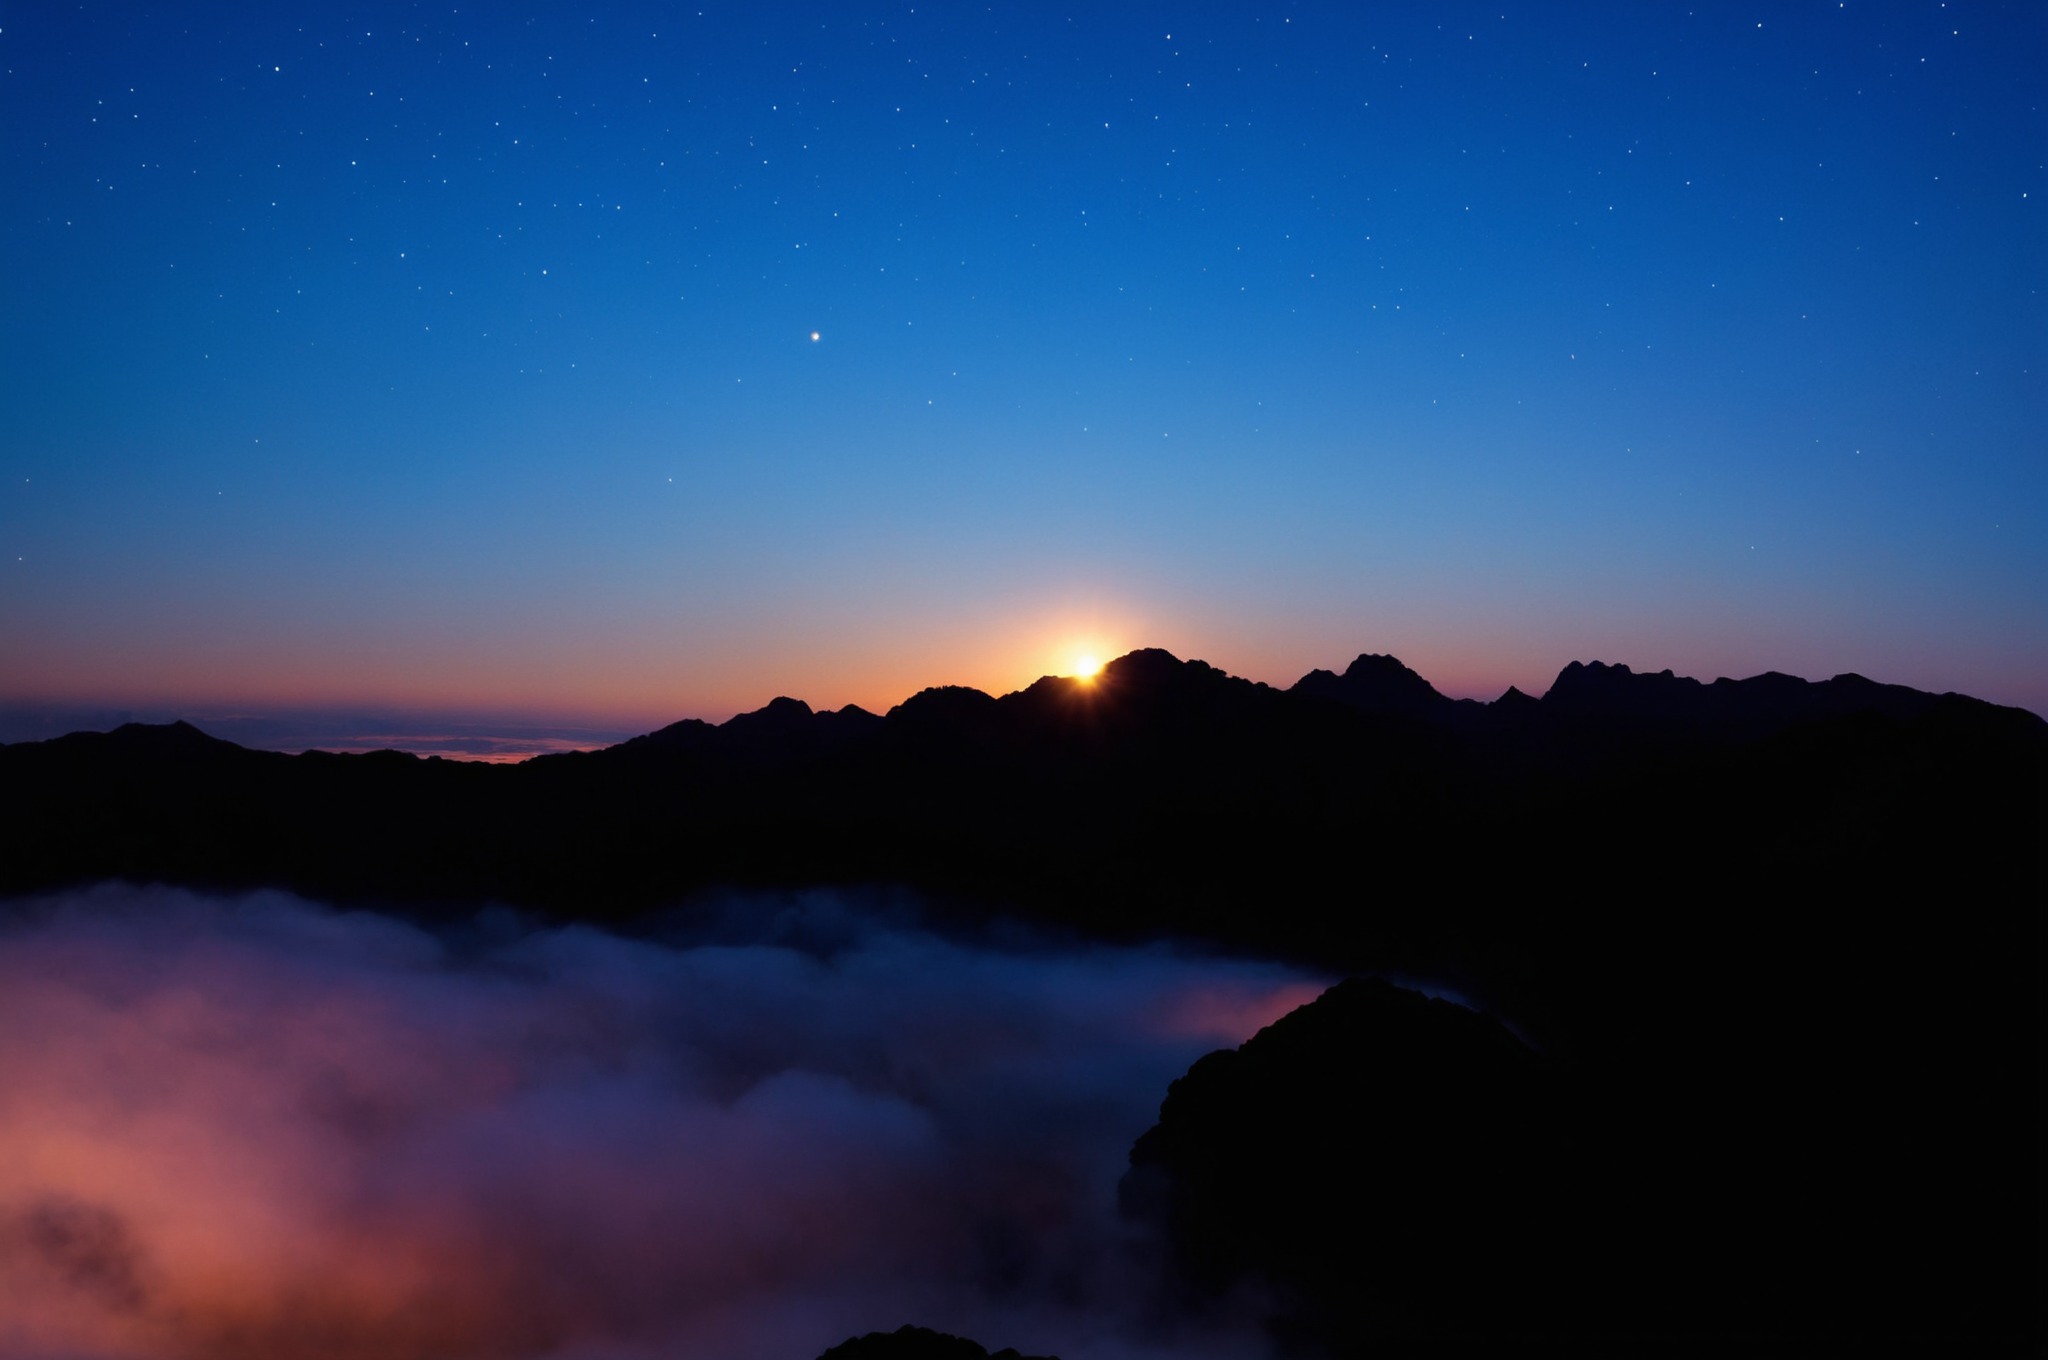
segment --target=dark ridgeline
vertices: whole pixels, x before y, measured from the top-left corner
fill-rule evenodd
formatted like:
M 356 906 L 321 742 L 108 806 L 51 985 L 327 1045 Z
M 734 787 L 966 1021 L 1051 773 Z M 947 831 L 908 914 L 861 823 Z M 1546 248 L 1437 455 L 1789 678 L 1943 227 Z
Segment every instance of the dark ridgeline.
M 1711 911 L 1719 936 L 1757 929 L 1770 937 L 1884 906 L 2011 902 L 2014 873 L 2037 873 L 2048 725 L 2028 712 L 1842 677 L 1814 684 L 1775 674 L 1711 684 L 1574 662 L 1540 701 L 1512 691 L 1492 704 L 1448 700 L 1392 658 L 1363 656 L 1341 676 L 1318 670 L 1284 692 L 1153 650 L 1115 660 L 1094 684 L 1049 677 L 1001 698 L 958 687 L 924 690 L 881 717 L 853 707 L 822 713 L 787 697 L 720 725 L 688 720 L 602 751 L 545 756 L 509 768 L 385 753 L 285 755 L 239 748 L 179 723 L 0 746 L 0 894 L 115 877 L 228 887 L 270 884 L 336 902 L 374 902 L 427 914 L 488 899 L 578 918 L 622 921 L 718 887 L 899 882 L 976 911 L 997 908 L 1115 936 L 1170 930 L 1351 969 L 1400 968 L 1474 988 L 1538 1029 L 1554 1022 L 1513 992 L 1531 954 L 1605 956 L 1619 931 L 1648 932 L 1651 950 L 1682 937 L 1652 926 Z
M 1281 691 L 1153 650 L 1120 657 L 1093 684 L 1049 677 L 1011 695 L 928 689 L 881 716 L 781 700 L 721 725 L 687 721 L 609 749 L 490 767 L 429 759 L 250 752 L 176 723 L 0 747 L 0 892 L 24 893 L 115 876 L 214 887 L 268 885 L 435 917 L 489 900 L 622 925 L 718 888 L 901 882 L 965 925 L 1000 911 L 1106 938 L 1172 933 L 1348 972 L 1426 977 L 1513 1021 L 1531 1052 L 1454 1009 L 1355 984 L 1189 1075 L 1138 1150 L 1126 1206 L 1173 1242 L 1173 1294 L 1187 1305 L 1248 1278 L 1273 1291 L 1277 1326 L 1306 1346 L 1360 1354 L 1391 1338 L 1499 1333 L 1799 1335 L 1817 1343 L 1918 1333 L 2038 1342 L 2042 1295 L 2042 829 L 2048 825 L 2048 724 L 2028 712 L 1842 676 L 1816 684 L 1776 674 L 1710 683 L 1574 662 L 1540 700 L 1512 691 L 1490 705 L 1447 699 L 1392 658 L 1369 656 Z

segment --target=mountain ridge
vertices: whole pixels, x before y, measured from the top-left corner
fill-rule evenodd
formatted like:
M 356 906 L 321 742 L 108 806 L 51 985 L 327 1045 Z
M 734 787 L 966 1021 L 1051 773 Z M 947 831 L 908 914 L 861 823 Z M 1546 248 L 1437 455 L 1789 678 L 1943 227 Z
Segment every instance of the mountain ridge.
M 1164 648 L 1139 648 L 1107 663 L 1096 678 L 1047 675 L 1002 696 L 961 684 L 922 688 L 879 715 L 852 703 L 836 709 L 815 709 L 803 699 L 783 695 L 720 722 L 688 717 L 603 748 L 535 755 L 531 760 L 564 760 L 617 749 L 730 750 L 737 744 L 771 746 L 802 738 L 806 730 L 831 733 L 835 741 L 858 737 L 897 717 L 923 722 L 942 709 L 959 717 L 993 703 L 996 711 L 1039 710 L 1104 685 L 1140 693 L 1154 693 L 1207 680 L 1231 685 L 1242 693 L 1289 694 L 1326 699 L 1375 716 L 1416 718 L 1441 724 L 1484 721 L 1483 715 L 1519 710 L 1622 718 L 1779 724 L 1812 716 L 1868 712 L 1911 717 L 1946 699 L 2030 719 L 2048 733 L 2048 721 L 2026 709 L 1993 703 L 1954 691 L 1936 693 L 1871 680 L 1850 671 L 1817 682 L 1774 670 L 1739 679 L 1723 676 L 1709 681 L 1596 660 L 1567 662 L 1541 696 L 1532 696 L 1512 685 L 1493 701 L 1448 697 L 1393 655 L 1361 652 L 1342 673 L 1316 667 L 1285 688 L 1238 677 L 1200 660 L 1183 660 Z M 124 741 L 187 742 L 195 734 L 230 746 L 187 720 L 159 724 L 128 722 L 100 735 L 129 734 Z M 0 749 L 66 739 L 96 730 L 83 729 L 62 736 L 0 744 Z
M 1540 699 L 1510 689 L 1490 705 L 1448 699 L 1396 659 L 1365 652 L 1342 673 L 1317 670 L 1283 690 L 1148 648 L 1117 658 L 1092 679 L 1047 676 L 1002 697 L 955 685 L 924 689 L 879 715 L 854 707 L 820 711 L 788 695 L 717 725 L 689 719 L 610 747 L 493 766 L 385 751 L 359 755 L 252 751 L 173 723 L 0 746 L 0 896 L 112 878 L 221 887 L 279 886 L 337 902 L 375 902 L 444 915 L 490 901 L 569 918 L 628 921 L 717 890 L 876 882 L 1109 936 L 1172 933 L 1349 968 L 1367 963 L 1500 976 L 1536 927 L 1510 909 L 1528 883 L 1598 872 L 1654 884 L 1689 866 L 1670 892 L 1702 902 L 1766 881 L 1773 897 L 1820 891 L 1963 890 L 2027 868 L 2047 818 L 2048 724 L 2029 712 L 1845 676 L 1814 682 L 1774 674 L 1710 684 L 1598 662 L 1569 664 Z M 1310 905 L 1369 902 L 1364 914 Z M 1293 903 L 1248 914 L 1242 902 Z
M 1512 685 L 1494 701 L 1450 698 L 1392 655 L 1362 653 L 1341 673 L 1314 668 L 1285 689 L 1231 675 L 1201 660 L 1183 660 L 1163 648 L 1142 648 L 1108 662 L 1096 678 L 1047 675 L 1003 696 L 960 684 L 926 687 L 890 708 L 878 721 L 957 722 L 970 729 L 997 713 L 1060 711 L 1102 686 L 1152 697 L 1178 690 L 1184 699 L 1194 686 L 1206 683 L 1230 686 L 1240 698 L 1254 693 L 1299 695 L 1328 700 L 1374 716 L 1412 718 L 1443 725 L 1477 724 L 1507 713 L 1526 712 L 1739 725 L 1749 734 L 1814 717 L 1875 713 L 1893 717 L 1912 717 L 1947 699 L 2015 716 L 2006 720 L 2048 733 L 2048 722 L 2026 709 L 1999 705 L 1953 691 L 1936 694 L 1844 673 L 1818 682 L 1772 670 L 1742 679 L 1719 677 L 1710 682 L 1595 660 L 1567 662 L 1542 696 L 1530 696 Z M 813 710 L 803 701 L 784 696 L 718 724 L 690 718 L 629 741 L 683 746 L 696 744 L 681 732 L 789 731 L 805 718 L 848 735 L 876 731 L 877 715 L 851 704 L 837 710 Z M 539 755 L 544 760 L 591 753 Z

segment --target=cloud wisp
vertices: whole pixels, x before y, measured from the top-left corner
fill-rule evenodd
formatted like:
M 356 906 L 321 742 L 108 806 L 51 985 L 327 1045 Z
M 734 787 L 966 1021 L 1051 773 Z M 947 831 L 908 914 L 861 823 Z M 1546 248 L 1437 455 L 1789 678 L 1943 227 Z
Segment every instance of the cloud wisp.
M 220 900 L 169 890 L 111 887 L 10 905 L 0 936 L 0 1338 L 0 1354 L 106 1360 L 261 1357 L 803 1360 L 850 1334 L 913 1321 L 1072 1359 L 1257 1352 L 1248 1332 L 1163 1335 L 1130 1304 L 1142 1266 L 1112 1210 L 1125 1152 L 1187 1063 L 1313 997 L 1322 983 L 1276 966 L 1189 957 L 1162 949 L 997 947 L 948 939 L 829 894 L 745 903 L 713 935 L 658 941 L 483 918 L 455 939 L 377 914 L 337 912 L 275 893 Z

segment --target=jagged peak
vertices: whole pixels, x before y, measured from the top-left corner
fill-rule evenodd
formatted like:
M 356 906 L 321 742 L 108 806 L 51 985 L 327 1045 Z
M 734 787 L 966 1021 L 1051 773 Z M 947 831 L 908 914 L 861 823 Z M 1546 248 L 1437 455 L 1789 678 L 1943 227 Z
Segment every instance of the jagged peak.
M 1177 676 L 1191 669 L 1214 670 L 1202 661 L 1184 662 L 1168 650 L 1157 648 L 1142 648 L 1122 655 L 1105 664 L 1100 674 L 1111 681 L 1132 682 L 1155 682 Z
M 720 726 L 728 728 L 741 727 L 786 726 L 809 721 L 814 711 L 806 701 L 785 696 L 778 696 L 761 708 L 736 715 Z
M 690 739 L 716 729 L 714 724 L 698 718 L 684 718 L 631 740 L 665 742 Z
M 1356 657 L 1341 676 L 1320 668 L 1313 670 L 1296 682 L 1291 691 L 1334 700 L 1372 714 L 1423 717 L 1442 712 L 1451 702 L 1421 675 L 1390 654 L 1363 653 Z
M 1396 675 L 1424 680 L 1419 674 L 1391 654 L 1362 653 L 1354 659 L 1345 672 L 1347 678 L 1373 675 L 1382 676 Z
M 997 703 L 995 697 L 973 687 L 960 685 L 929 686 L 889 709 L 884 718 L 915 717 L 945 713 L 978 712 L 991 708 Z
M 1336 701 L 1371 714 L 1444 724 L 1484 712 L 1533 714 L 1540 708 L 1554 716 L 1627 718 L 1634 721 L 1740 723 L 1747 730 L 1813 713 L 1875 707 L 1905 712 L 1934 697 L 1848 672 L 1819 682 L 1772 670 L 1742 680 L 1722 676 L 1708 683 L 1667 668 L 1650 671 L 1596 658 L 1569 661 L 1539 697 L 1511 685 L 1491 703 L 1450 699 L 1392 653 L 1361 652 L 1341 672 L 1315 667 L 1286 691 Z M 777 731 L 843 740 L 890 719 L 908 718 L 920 726 L 983 728 L 1000 712 L 1110 712 L 1132 700 L 1145 707 L 1157 700 L 1202 706 L 1277 690 L 1196 659 L 1183 659 L 1165 648 L 1145 647 L 1115 657 L 1093 678 L 1047 675 L 1003 697 L 964 685 L 929 686 L 879 715 L 851 703 L 837 710 L 818 710 L 787 694 L 718 725 L 687 718 L 627 744 L 691 746 L 727 728 L 754 740 Z M 212 741 L 183 723 L 140 730 L 187 733 Z
M 1697 686 L 1702 682 L 1690 677 L 1680 677 L 1669 667 L 1656 671 L 1635 671 L 1625 663 L 1607 663 L 1596 659 L 1589 662 L 1572 661 L 1561 670 L 1553 683 L 1552 692 L 1559 687 L 1603 683 L 1612 685 L 1633 681 L 1639 684 Z

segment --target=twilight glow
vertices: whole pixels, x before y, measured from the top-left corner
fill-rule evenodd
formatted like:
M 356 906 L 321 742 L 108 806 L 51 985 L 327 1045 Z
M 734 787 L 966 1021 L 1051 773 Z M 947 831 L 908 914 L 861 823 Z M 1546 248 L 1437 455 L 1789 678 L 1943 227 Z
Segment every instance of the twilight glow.
M 106 705 L 165 716 L 355 707 L 626 731 L 756 707 L 778 693 L 881 710 L 930 683 L 1009 691 L 1093 655 L 1157 645 L 1275 685 L 1367 650 L 1394 653 L 1453 696 L 1542 689 L 1567 660 L 1605 659 L 1699 676 L 1845 672 L 2048 710 L 2048 230 L 2040 71 L 2048 9 L 1911 0 L 1763 6 L 1352 4 L 1109 6 L 712 3 L 690 6 L 10 6 L 0 24 L 0 316 L 0 704 Z

